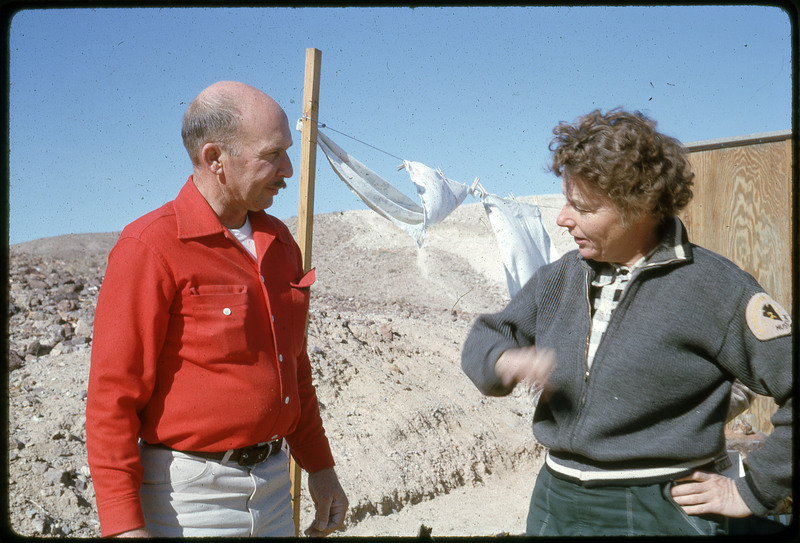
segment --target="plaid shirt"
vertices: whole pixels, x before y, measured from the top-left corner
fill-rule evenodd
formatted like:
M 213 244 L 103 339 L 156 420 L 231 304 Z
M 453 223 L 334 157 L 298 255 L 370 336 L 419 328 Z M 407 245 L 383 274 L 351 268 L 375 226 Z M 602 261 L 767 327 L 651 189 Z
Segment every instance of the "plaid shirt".
M 647 259 L 643 257 L 631 267 L 609 263 L 602 263 L 596 268 L 597 274 L 591 285 L 590 298 L 592 306 L 592 323 L 587 354 L 587 370 L 591 367 L 595 353 L 608 326 L 612 315 L 623 295 L 634 271 L 642 266 Z

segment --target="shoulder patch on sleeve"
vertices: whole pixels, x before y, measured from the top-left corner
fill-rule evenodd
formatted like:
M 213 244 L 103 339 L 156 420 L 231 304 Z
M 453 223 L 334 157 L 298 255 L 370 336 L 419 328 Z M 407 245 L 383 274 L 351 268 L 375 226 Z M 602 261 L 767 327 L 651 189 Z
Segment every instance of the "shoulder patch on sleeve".
M 748 326 L 752 332 L 759 340 L 764 341 L 788 335 L 790 335 L 792 330 L 792 320 L 790 315 L 784 308 L 763 291 L 754 295 L 748 303 L 746 310 L 746 319 Z

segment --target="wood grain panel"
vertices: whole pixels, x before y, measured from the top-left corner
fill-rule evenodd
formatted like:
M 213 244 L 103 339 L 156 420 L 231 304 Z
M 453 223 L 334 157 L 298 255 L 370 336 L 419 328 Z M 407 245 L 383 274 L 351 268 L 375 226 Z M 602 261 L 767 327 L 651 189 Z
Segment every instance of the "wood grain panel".
M 695 173 L 694 199 L 680 216 L 687 227 L 691 241 L 728 258 L 740 267 L 752 274 L 765 290 L 787 309 L 792 307 L 792 226 L 791 138 L 781 141 L 725 145 L 712 149 L 690 150 L 689 158 Z M 756 430 L 767 433 L 773 430 L 770 418 L 777 407 L 770 398 L 759 397 L 745 415 Z
M 780 303 L 786 307 L 791 307 L 791 191 L 785 145 L 781 142 L 690 153 L 690 161 L 695 171 L 695 196 L 684 214 L 691 241 L 729 258 L 740 267 L 754 275 L 761 285 Z

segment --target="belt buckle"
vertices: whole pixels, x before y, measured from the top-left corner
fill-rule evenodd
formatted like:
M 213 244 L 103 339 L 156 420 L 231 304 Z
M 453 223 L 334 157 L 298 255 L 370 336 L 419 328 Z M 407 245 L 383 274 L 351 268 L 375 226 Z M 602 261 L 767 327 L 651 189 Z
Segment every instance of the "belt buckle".
M 238 461 L 239 465 L 244 466 L 251 466 L 262 462 L 270 455 L 272 448 L 272 443 L 268 443 L 264 445 L 255 445 L 243 448 L 241 450 Z

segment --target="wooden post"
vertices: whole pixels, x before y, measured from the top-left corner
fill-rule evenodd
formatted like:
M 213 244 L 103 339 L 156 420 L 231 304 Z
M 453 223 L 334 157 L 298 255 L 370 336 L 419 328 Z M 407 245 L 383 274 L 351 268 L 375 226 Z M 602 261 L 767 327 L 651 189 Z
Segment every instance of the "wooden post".
M 308 272 L 311 268 L 315 171 L 317 143 L 317 121 L 319 110 L 319 84 L 321 52 L 313 47 L 306 50 L 306 60 L 303 105 L 302 141 L 301 146 L 300 191 L 298 215 L 297 236 L 303 258 L 304 271 Z
M 301 135 L 301 159 L 299 189 L 299 204 L 297 226 L 297 240 L 301 251 L 304 273 L 311 270 L 315 173 L 317 141 L 317 123 L 319 107 L 319 87 L 321 52 L 314 48 L 307 48 L 306 53 L 303 105 L 303 117 Z M 293 457 L 290 462 L 291 489 L 295 535 L 299 537 L 300 529 L 301 469 Z

